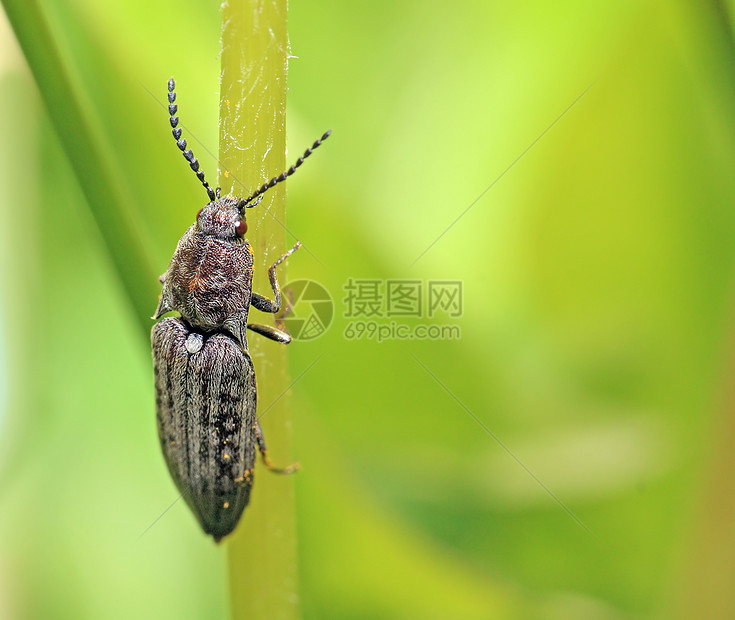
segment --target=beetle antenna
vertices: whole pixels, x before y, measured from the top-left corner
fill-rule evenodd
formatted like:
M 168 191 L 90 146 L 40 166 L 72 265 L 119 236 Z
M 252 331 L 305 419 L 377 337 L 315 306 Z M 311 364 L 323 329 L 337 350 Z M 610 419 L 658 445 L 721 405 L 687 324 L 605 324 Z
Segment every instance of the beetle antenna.
M 321 145 L 323 141 L 327 139 L 331 134 L 331 130 L 327 131 L 308 148 L 295 164 L 278 176 L 273 178 L 262 186 L 241 203 L 245 207 L 251 208 L 256 204 L 250 204 L 254 199 L 263 194 L 269 189 L 281 182 L 286 180 L 290 176 L 303 164 L 305 159 L 311 155 L 313 151 Z
M 170 117 L 170 122 L 172 129 L 172 133 L 176 141 L 178 147 L 194 172 L 206 190 L 211 202 L 216 201 L 217 197 L 215 192 L 204 179 L 204 172 L 199 169 L 199 162 L 194 156 L 192 150 L 187 148 L 187 141 L 181 137 L 182 131 L 178 126 L 179 118 L 176 114 L 178 107 L 175 103 L 176 98 L 174 78 L 171 78 L 168 82 L 168 109 Z

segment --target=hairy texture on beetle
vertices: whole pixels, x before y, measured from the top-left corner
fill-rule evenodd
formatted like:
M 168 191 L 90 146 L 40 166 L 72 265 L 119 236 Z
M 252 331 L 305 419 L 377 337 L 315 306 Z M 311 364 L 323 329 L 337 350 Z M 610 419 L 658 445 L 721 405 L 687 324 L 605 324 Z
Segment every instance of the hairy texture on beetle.
M 154 318 L 158 318 L 166 312 L 176 309 L 187 323 L 206 332 L 228 329 L 244 345 L 244 333 L 251 297 L 251 285 L 253 274 L 253 257 L 249 244 L 236 235 L 235 229 L 242 216 L 237 208 L 238 200 L 227 197 L 203 207 L 197 222 L 189 228 L 179 242 L 168 269 L 163 276 L 163 287 L 161 299 Z
M 242 216 L 244 216 L 241 211 L 241 200 L 234 196 L 226 196 L 214 202 L 210 203 L 202 208 L 198 216 L 195 226 L 199 232 L 225 240 L 236 241 L 238 238 L 235 229 Z
M 180 319 L 169 317 L 157 322 L 152 332 L 158 427 L 160 443 L 172 477 L 206 533 L 218 540 L 233 530 L 249 500 L 253 479 L 252 471 L 255 460 L 256 395 L 254 370 L 250 357 L 233 338 L 225 334 L 204 335 L 202 348 L 193 354 L 187 350 L 186 342 L 192 333 Z

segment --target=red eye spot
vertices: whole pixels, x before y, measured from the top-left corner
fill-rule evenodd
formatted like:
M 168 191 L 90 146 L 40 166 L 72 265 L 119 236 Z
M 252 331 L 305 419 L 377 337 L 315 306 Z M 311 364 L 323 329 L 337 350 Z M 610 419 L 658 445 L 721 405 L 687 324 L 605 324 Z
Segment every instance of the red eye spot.
M 198 220 L 203 210 L 203 208 L 199 210 L 196 215 L 196 219 Z
M 239 220 L 235 228 L 235 231 L 238 236 L 243 236 L 247 231 L 247 224 L 245 220 Z

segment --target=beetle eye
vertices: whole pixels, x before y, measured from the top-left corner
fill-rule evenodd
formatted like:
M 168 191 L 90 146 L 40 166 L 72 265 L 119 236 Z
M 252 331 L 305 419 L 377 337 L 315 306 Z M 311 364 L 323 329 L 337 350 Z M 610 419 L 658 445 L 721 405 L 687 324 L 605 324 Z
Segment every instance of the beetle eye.
M 196 215 L 196 219 L 198 220 L 203 210 L 203 208 L 199 210 Z
M 247 231 L 247 224 L 245 220 L 243 220 L 245 219 L 238 221 L 237 225 L 236 223 L 235 231 L 238 236 L 243 236 Z

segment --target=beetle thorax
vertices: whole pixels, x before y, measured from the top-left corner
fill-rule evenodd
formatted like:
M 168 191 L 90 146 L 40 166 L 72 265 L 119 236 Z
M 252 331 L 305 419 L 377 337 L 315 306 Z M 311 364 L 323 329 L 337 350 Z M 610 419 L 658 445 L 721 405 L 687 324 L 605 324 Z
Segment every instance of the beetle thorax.
M 197 231 L 199 227 L 196 223 L 191 227 L 180 241 L 166 274 L 163 294 L 170 308 L 179 312 L 189 324 L 210 331 L 221 329 L 225 321 L 236 316 L 242 320 L 246 319 L 250 302 L 253 270 L 253 260 L 252 251 L 247 241 L 239 239 L 227 239 Z

